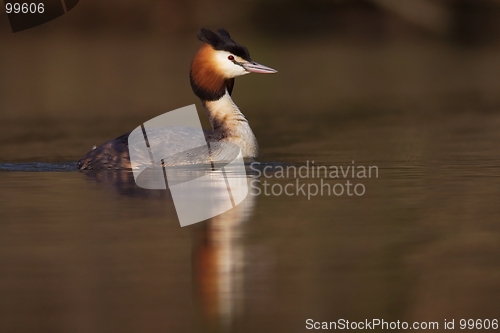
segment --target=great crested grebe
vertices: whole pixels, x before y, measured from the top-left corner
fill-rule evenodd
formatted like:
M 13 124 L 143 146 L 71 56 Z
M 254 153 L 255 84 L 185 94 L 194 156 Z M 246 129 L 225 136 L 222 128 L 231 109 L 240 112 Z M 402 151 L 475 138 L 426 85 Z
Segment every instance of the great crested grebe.
M 243 158 L 256 158 L 258 154 L 258 146 L 257 141 L 245 117 L 232 100 L 231 95 L 234 84 L 234 78 L 250 73 L 276 73 L 276 70 L 252 61 L 247 48 L 233 41 L 226 29 L 219 29 L 216 34 L 210 30 L 202 28 L 197 35 L 198 39 L 202 41 L 202 45 L 191 63 L 190 76 L 191 87 L 195 95 L 200 98 L 205 109 L 212 127 L 212 131 L 205 131 L 205 138 L 207 142 L 227 142 L 236 144 L 240 147 Z M 127 169 L 131 168 L 128 144 L 129 132 L 88 152 L 78 163 L 78 168 L 82 170 L 115 169 Z

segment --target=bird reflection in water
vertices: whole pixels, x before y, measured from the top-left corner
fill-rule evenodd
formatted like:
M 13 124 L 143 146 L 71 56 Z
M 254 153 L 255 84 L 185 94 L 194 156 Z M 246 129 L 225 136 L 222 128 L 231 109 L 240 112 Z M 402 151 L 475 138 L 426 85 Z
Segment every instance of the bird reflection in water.
M 195 286 L 202 310 L 209 324 L 224 329 L 229 329 L 232 322 L 243 312 L 244 296 L 244 273 L 245 259 L 244 232 L 244 225 L 254 210 L 255 196 L 249 193 L 245 200 L 234 208 L 203 223 L 200 227 L 194 246 L 193 265 Z
M 193 241 L 193 277 L 196 301 L 205 319 L 206 324 L 216 330 L 226 331 L 230 329 L 236 318 L 242 314 L 245 297 L 244 290 L 245 268 L 244 225 L 254 211 L 255 197 L 251 192 L 252 187 L 237 187 L 231 186 L 232 195 L 239 195 L 234 191 L 249 191 L 245 199 L 235 207 L 221 214 L 190 227 L 194 230 Z M 114 190 L 121 196 L 133 197 L 138 199 L 157 200 L 165 200 L 169 206 L 173 205 L 170 191 L 148 190 L 141 188 L 136 185 L 131 171 L 121 170 L 99 171 L 84 172 L 90 181 L 95 181 L 105 188 Z M 225 204 L 227 188 L 218 188 L 225 182 L 206 182 L 199 185 L 213 187 L 210 192 L 216 197 L 211 200 L 216 203 Z M 253 179 L 245 174 L 232 174 L 228 177 L 244 177 L 248 183 Z M 237 184 L 242 182 L 232 182 Z

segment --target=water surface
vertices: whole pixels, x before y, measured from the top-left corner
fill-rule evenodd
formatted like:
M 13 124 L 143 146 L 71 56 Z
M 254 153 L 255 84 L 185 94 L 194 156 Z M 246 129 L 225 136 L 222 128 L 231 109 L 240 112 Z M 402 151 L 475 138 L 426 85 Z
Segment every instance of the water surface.
M 8 132 L 15 140 L 2 139 L 3 155 L 0 167 L 0 320 L 4 332 L 187 332 L 216 331 L 239 332 L 304 332 L 306 318 L 321 321 L 380 319 L 391 321 L 439 321 L 498 317 L 500 286 L 500 204 L 500 166 L 498 149 L 500 117 L 494 112 L 418 113 L 403 111 L 333 116 L 328 112 L 317 114 L 306 120 L 295 117 L 279 120 L 285 128 L 294 129 L 291 140 L 257 125 L 256 131 L 262 151 L 262 161 L 273 167 L 315 165 L 342 167 L 377 166 L 379 177 L 365 178 L 351 177 L 298 179 L 303 184 L 364 184 L 364 195 L 319 195 L 308 197 L 301 194 L 252 196 L 246 205 L 205 222 L 181 228 L 168 192 L 137 189 L 128 172 L 83 173 L 75 170 L 74 161 L 87 150 L 78 131 L 67 131 L 70 122 L 50 123 L 56 136 L 43 138 L 24 135 L 31 124 L 19 121 Z M 277 189 L 298 180 L 269 173 L 259 179 Z M 267 123 L 276 122 L 271 113 Z

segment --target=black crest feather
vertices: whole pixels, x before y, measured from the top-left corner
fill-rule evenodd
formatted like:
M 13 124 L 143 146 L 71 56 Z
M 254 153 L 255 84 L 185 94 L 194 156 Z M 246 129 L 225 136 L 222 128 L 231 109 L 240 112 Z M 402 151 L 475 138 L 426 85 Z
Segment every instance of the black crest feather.
M 228 31 L 224 29 L 218 29 L 216 34 L 210 30 L 205 28 L 201 28 L 197 35 L 198 39 L 212 46 L 216 50 L 223 50 L 229 52 L 246 60 L 251 61 L 250 55 L 247 48 L 239 44 L 232 40 Z

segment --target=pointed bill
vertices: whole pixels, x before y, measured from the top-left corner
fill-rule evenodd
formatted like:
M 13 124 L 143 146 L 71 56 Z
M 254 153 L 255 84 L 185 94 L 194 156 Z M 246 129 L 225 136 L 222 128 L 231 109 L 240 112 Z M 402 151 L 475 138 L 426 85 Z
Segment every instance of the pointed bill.
M 247 62 L 242 64 L 242 65 L 246 71 L 254 73 L 267 73 L 265 74 L 277 73 L 277 70 L 274 69 L 255 62 Z

